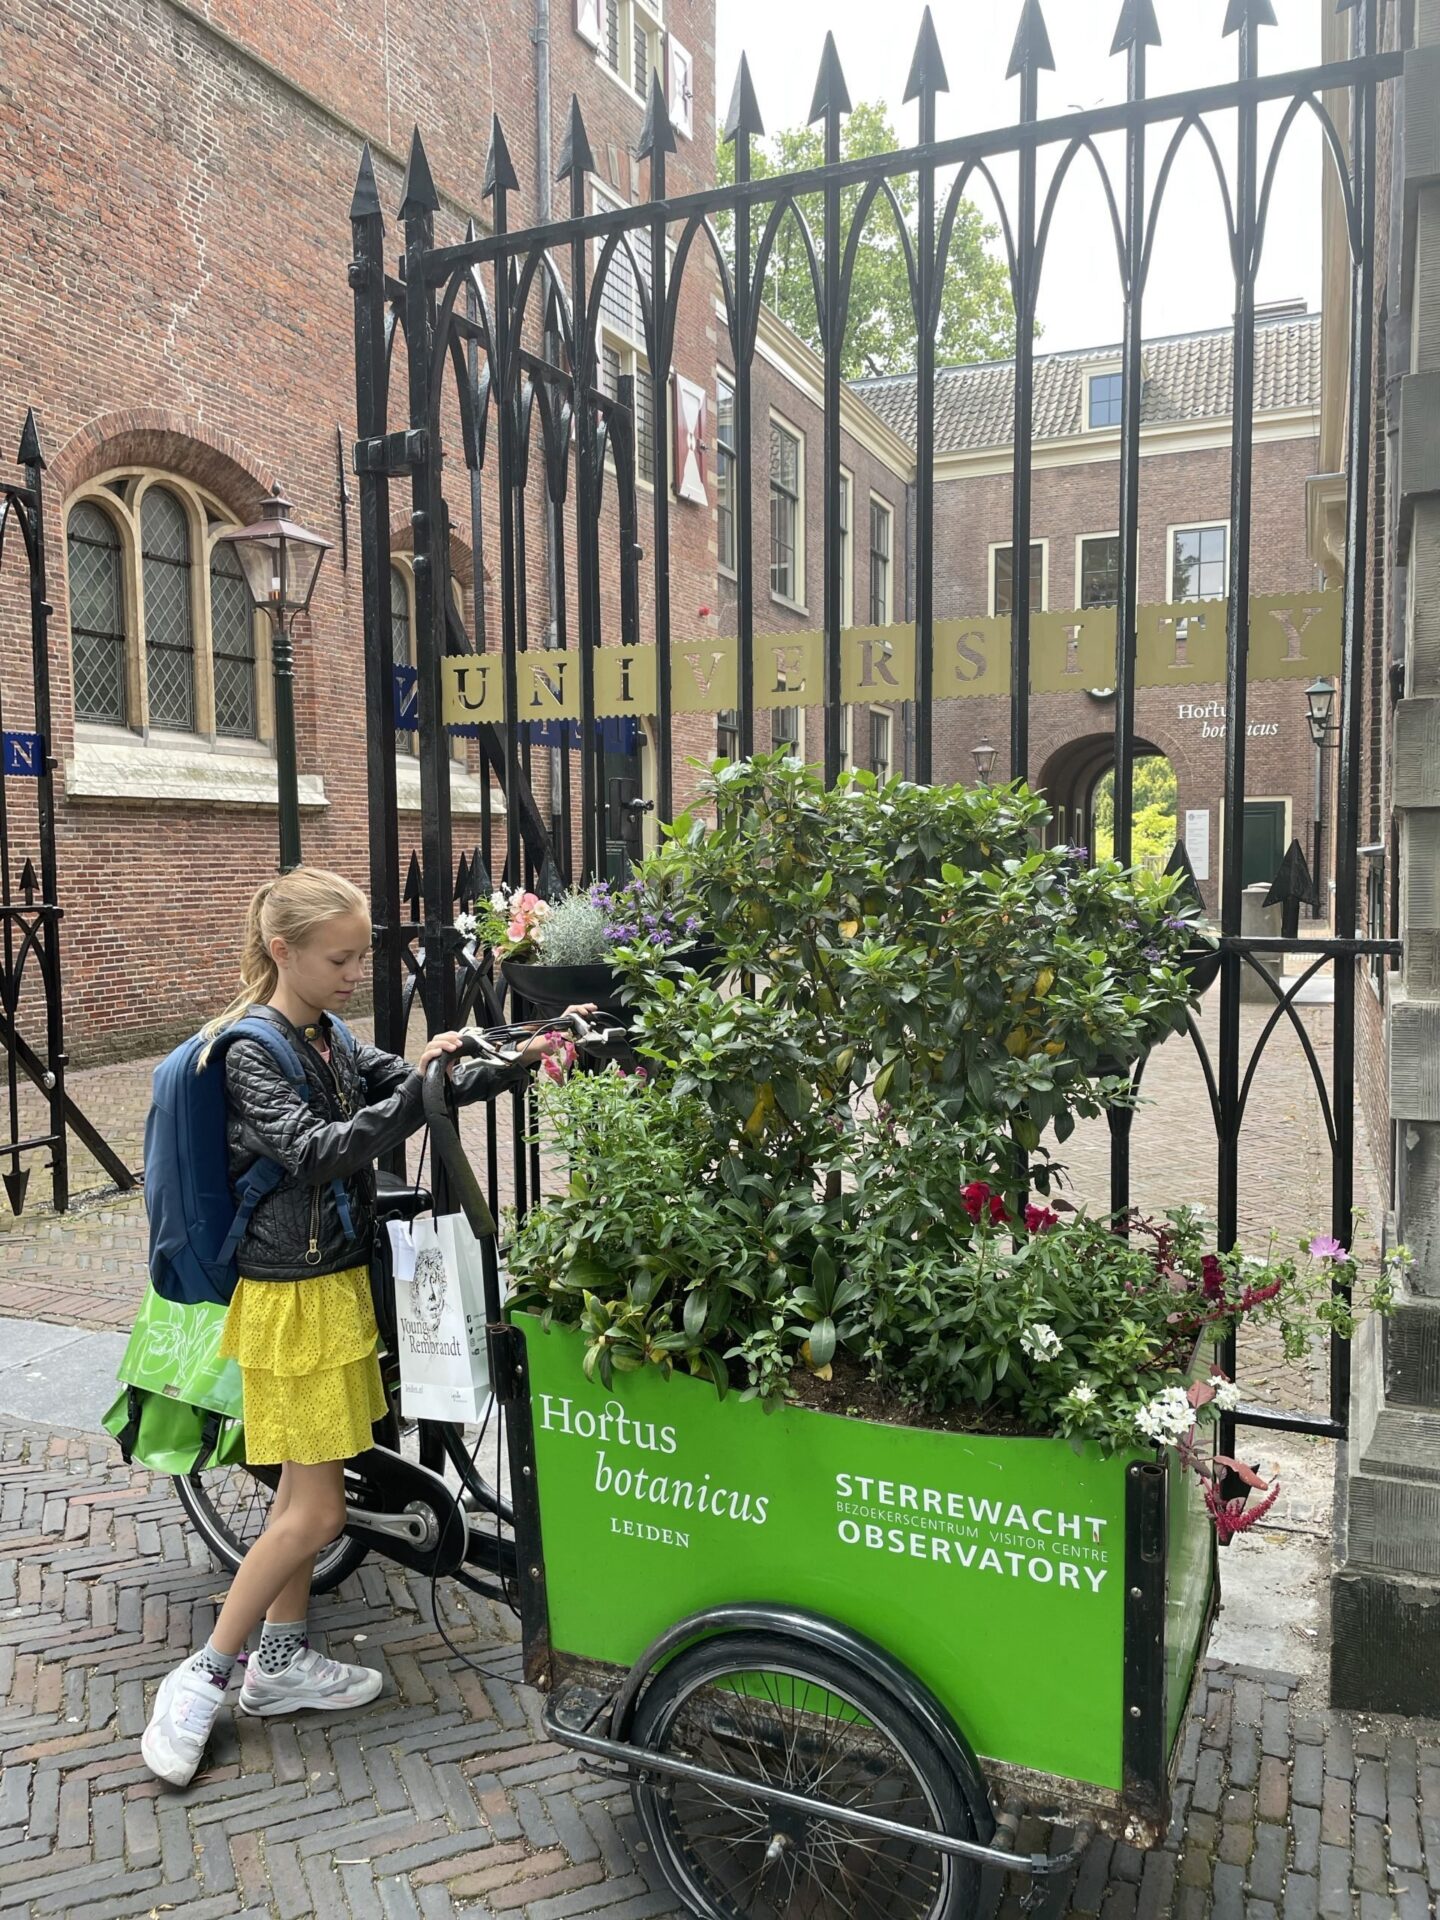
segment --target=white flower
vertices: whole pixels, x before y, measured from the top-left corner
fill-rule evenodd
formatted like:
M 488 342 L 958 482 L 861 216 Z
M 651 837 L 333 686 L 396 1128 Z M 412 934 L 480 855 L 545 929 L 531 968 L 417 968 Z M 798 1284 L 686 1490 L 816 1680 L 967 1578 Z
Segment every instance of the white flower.
M 490 906 L 498 912 L 509 912 L 509 901 L 503 889 L 495 889 L 490 898 Z
M 1021 1333 L 1021 1348 L 1033 1359 L 1042 1361 L 1056 1358 L 1063 1351 L 1063 1344 L 1053 1328 L 1045 1323 L 1035 1323 Z
M 456 916 L 454 924 L 457 930 L 466 938 L 473 936 L 476 931 L 477 924 L 476 917 L 473 913 L 460 912 Z
M 1210 1385 L 1214 1388 L 1214 1404 L 1222 1412 L 1232 1411 L 1240 1405 L 1241 1395 L 1237 1384 L 1220 1374 L 1211 1375 Z
M 1164 1389 L 1136 1413 L 1136 1427 L 1143 1437 L 1161 1445 L 1172 1446 L 1194 1425 L 1194 1412 L 1184 1388 L 1173 1386 Z
M 1086 1382 L 1082 1382 L 1076 1384 L 1071 1390 L 1068 1398 L 1081 1407 L 1087 1407 L 1094 1403 L 1096 1396 L 1094 1388 Z

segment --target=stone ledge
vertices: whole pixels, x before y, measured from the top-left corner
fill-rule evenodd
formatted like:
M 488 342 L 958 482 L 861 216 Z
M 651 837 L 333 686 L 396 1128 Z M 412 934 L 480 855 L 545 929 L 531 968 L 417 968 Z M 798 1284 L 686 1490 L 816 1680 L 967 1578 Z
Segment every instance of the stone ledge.
M 1411 1000 L 1402 987 L 1393 993 L 1387 1040 L 1390 1093 L 1390 1112 L 1393 1119 L 1417 1122 L 1440 1122 L 1440 1000 Z
M 278 808 L 278 775 L 273 757 L 259 754 L 232 754 L 214 750 L 147 743 L 115 743 L 79 740 L 64 767 L 66 799 L 73 801 L 111 801 Z M 300 807 L 318 811 L 329 805 L 321 775 L 301 775 L 298 782 Z
M 1395 708 L 1393 723 L 1393 805 L 1400 811 L 1440 808 L 1440 698 L 1411 696 L 1400 701 Z
M 452 761 L 450 765 L 451 812 L 458 816 L 480 816 L 485 812 L 487 793 L 491 815 L 503 815 L 505 808 L 503 796 L 489 785 L 486 776 L 472 774 L 460 764 Z M 397 812 L 417 815 L 421 809 L 419 762 L 402 760 L 397 762 L 396 777 Z

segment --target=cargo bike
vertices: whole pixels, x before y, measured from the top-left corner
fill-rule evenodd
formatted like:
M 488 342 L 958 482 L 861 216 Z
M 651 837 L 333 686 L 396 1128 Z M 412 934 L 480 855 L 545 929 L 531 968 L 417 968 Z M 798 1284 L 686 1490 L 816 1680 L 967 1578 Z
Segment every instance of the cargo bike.
M 510 1492 L 486 1481 L 460 1429 L 419 1421 L 406 1454 L 395 1413 L 347 1470 L 348 1528 L 317 1570 L 317 1584 L 334 1585 L 370 1551 L 511 1603 L 521 1618 L 524 1678 L 545 1692 L 545 1728 L 589 1768 L 629 1781 L 643 1831 L 676 1898 L 708 1920 L 957 1919 L 975 1910 L 982 1868 L 1049 1877 L 1073 1865 L 1097 1831 L 1143 1848 L 1164 1838 L 1179 1747 L 1218 1595 L 1215 1539 L 1196 1477 L 1153 1451 L 1111 1455 L 1056 1439 L 943 1432 L 788 1406 L 774 1412 L 681 1375 L 621 1374 L 609 1390 L 585 1376 L 581 1335 L 505 1309 L 495 1220 L 462 1143 L 442 1063 L 424 1087 L 436 1169 L 481 1244 L 493 1406 Z M 195 1475 L 180 1491 L 213 1551 L 233 1564 L 250 1529 L 218 1515 L 212 1475 Z M 623 1029 L 566 1017 L 581 1051 L 603 1055 L 624 1044 Z M 467 1032 L 466 1051 L 503 1059 L 529 1027 Z M 409 1218 L 432 1203 L 426 1190 L 384 1184 L 380 1212 Z M 1021 1849 L 1027 1818 L 1056 1830 L 1050 1852 Z M 376 1289 L 382 1336 L 391 1306 Z

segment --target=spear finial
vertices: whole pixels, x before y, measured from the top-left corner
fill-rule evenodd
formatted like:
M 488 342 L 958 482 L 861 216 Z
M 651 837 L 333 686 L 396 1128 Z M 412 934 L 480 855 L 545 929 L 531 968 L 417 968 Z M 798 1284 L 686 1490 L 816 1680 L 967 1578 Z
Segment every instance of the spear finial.
M 519 183 L 507 146 L 498 114 L 493 114 L 490 145 L 487 157 L 482 193 L 482 197 L 489 198 L 499 191 L 518 190 Z
M 949 91 L 948 79 L 930 7 L 926 5 L 923 11 L 921 23 L 903 98 L 905 104 L 927 92 L 932 94 Z
M 577 95 L 572 95 L 556 178 L 562 180 L 595 171 L 595 162 Z
M 414 129 L 402 190 L 400 217 L 405 220 L 417 214 L 439 211 L 440 202 L 418 124 Z
M 1055 64 L 1039 0 L 1024 0 L 1020 19 L 1006 75 L 1006 79 L 1043 70 L 1054 71 Z
M 730 143 L 744 136 L 763 137 L 765 131 L 753 84 L 747 57 L 742 53 L 724 126 L 724 139 Z
M 827 31 L 814 93 L 807 123 L 812 124 L 833 114 L 842 115 L 851 112 L 851 102 L 832 31 Z

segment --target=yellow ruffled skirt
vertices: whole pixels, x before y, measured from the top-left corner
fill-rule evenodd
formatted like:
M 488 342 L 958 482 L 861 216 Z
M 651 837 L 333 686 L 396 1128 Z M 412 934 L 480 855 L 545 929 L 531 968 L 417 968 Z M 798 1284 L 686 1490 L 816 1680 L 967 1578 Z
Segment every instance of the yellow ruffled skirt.
M 240 1278 L 225 1319 L 220 1352 L 237 1363 L 242 1377 L 246 1460 L 252 1464 L 315 1464 L 345 1459 L 372 1446 L 371 1426 L 387 1410 L 377 1359 L 378 1338 L 367 1267 L 358 1267 L 336 1273 L 280 1282 Z

